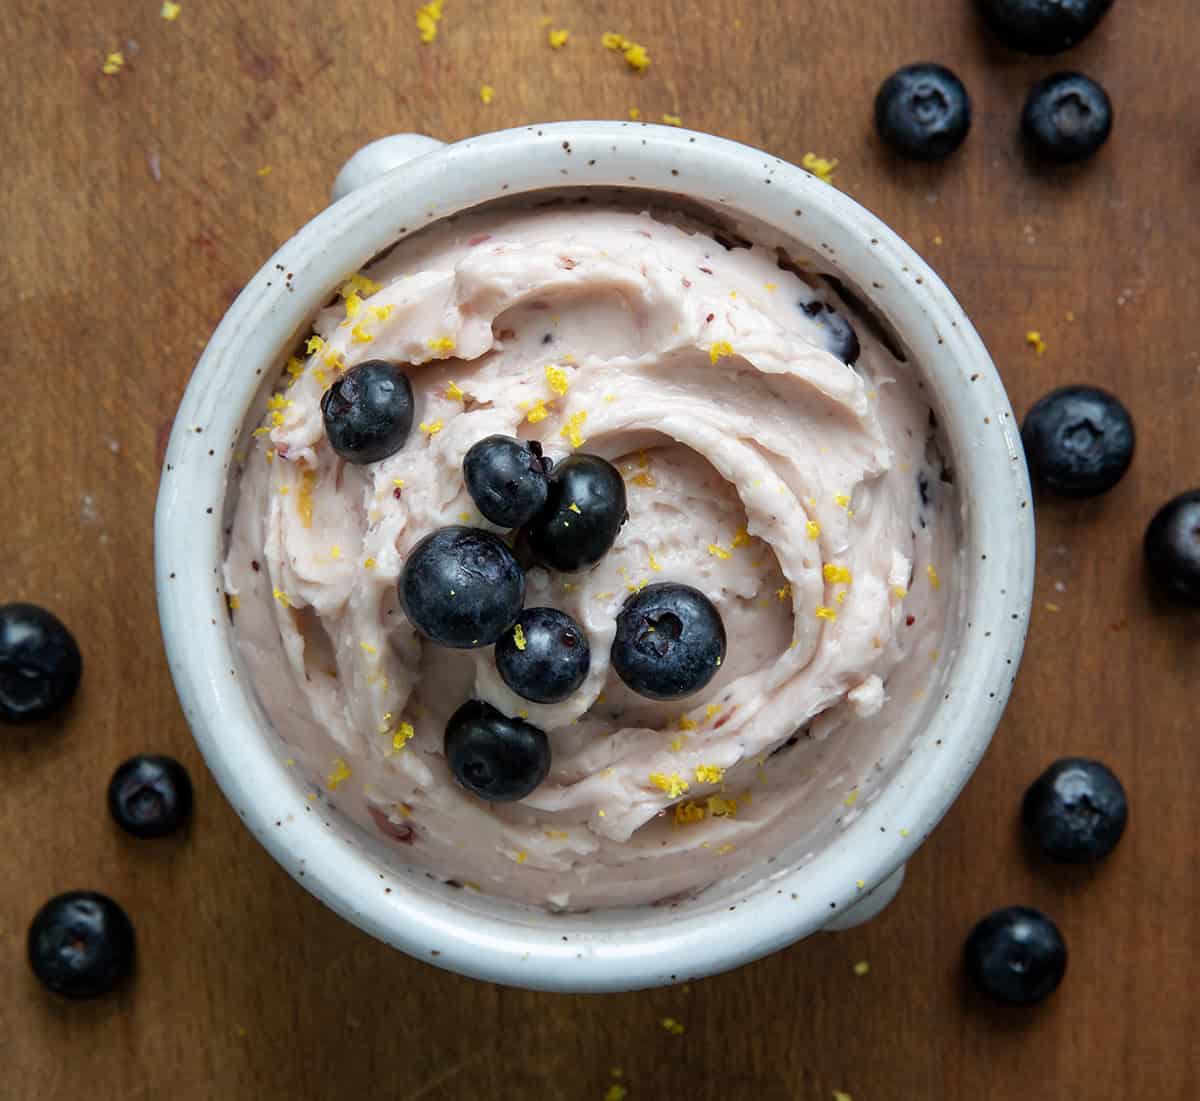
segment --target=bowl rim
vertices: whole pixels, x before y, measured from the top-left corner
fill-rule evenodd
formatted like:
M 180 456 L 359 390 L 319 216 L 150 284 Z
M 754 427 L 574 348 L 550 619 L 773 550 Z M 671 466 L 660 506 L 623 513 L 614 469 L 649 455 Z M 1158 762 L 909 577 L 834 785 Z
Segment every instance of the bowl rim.
M 673 127 L 601 120 L 528 126 L 475 137 L 421 155 L 348 195 L 312 219 L 254 274 L 218 326 L 188 382 L 166 450 L 155 519 L 155 563 L 160 619 L 169 666 L 187 720 L 212 773 L 237 813 L 278 862 L 308 890 L 360 928 L 411 955 L 468 976 L 522 987 L 566 991 L 619 991 L 699 978 L 756 959 L 822 928 L 893 876 L 944 815 L 984 754 L 1005 706 L 1023 650 L 1034 581 L 1033 505 L 1017 425 L 1001 380 L 979 336 L 944 283 L 900 237 L 847 195 L 777 157 L 733 141 Z M 937 403 L 965 503 L 962 611 L 967 624 L 924 732 L 894 777 L 833 842 L 805 862 L 749 885 L 737 904 L 685 913 L 643 907 L 642 921 L 598 928 L 594 916 L 515 912 L 481 895 L 465 906 L 461 892 L 416 890 L 409 879 L 392 879 L 368 849 L 339 836 L 312 806 L 273 747 L 251 687 L 240 674 L 222 587 L 223 510 L 247 413 L 286 349 L 345 277 L 399 239 L 437 220 L 495 199 L 572 186 L 627 187 L 674 194 L 753 219 L 803 242 L 815 242 L 902 335 Z

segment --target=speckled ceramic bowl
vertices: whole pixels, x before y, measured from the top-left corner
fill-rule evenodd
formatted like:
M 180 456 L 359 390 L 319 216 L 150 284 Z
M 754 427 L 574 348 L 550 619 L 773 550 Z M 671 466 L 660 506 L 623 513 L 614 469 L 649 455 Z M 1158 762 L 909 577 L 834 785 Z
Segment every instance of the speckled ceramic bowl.
M 167 654 L 183 708 L 211 769 L 238 814 L 287 871 L 340 914 L 377 937 L 415 956 L 468 975 L 528 987 L 574 991 L 622 990 L 674 982 L 734 967 L 823 929 L 847 927 L 876 914 L 900 886 L 904 863 L 942 817 L 978 763 L 1001 717 L 1022 651 L 1031 596 L 1034 552 L 1032 508 L 1017 426 L 1000 380 L 968 318 L 934 272 L 896 235 L 849 198 L 800 169 L 752 148 L 679 129 L 611 121 L 525 127 L 449 145 L 408 134 L 382 140 L 358 153 L 338 175 L 334 203 L 273 255 L 230 308 L 194 372 L 178 412 L 165 461 L 156 520 L 157 588 Z M 234 644 L 221 581 L 225 521 L 231 506 L 235 452 L 289 351 L 347 272 L 360 269 L 398 239 L 440 218 L 489 202 L 565 188 L 644 190 L 760 241 L 807 257 L 854 292 L 918 365 L 934 405 L 964 505 L 961 608 L 944 641 L 940 684 L 908 744 L 890 747 L 875 798 L 854 815 L 830 815 L 830 828 L 804 837 L 769 865 L 671 906 L 555 915 L 445 885 L 400 863 L 394 850 L 306 800 L 301 782 L 283 765 L 286 752 L 257 703 Z

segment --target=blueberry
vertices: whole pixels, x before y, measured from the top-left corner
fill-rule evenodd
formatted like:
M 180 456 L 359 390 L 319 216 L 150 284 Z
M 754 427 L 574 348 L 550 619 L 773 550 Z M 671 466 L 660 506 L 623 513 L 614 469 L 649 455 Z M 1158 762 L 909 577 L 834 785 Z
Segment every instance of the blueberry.
M 395 364 L 375 360 L 364 362 L 350 368 L 322 395 L 321 404 L 326 433 L 335 452 L 347 462 L 362 465 L 385 459 L 403 447 L 409 435 L 414 417 L 414 402 L 411 384 L 406 376 Z
M 1022 115 L 1022 131 L 1029 146 L 1038 156 L 1061 163 L 1080 161 L 1097 152 L 1109 138 L 1113 121 L 1112 104 L 1103 87 L 1083 74 L 1071 72 L 1062 72 L 1047 77 L 1035 84 L 1029 92 Z
M 498 671 L 509 688 L 525 699 L 544 704 L 560 702 L 572 694 L 586 679 L 590 662 L 590 647 L 582 627 L 568 615 L 556 609 L 540 607 L 523 610 L 513 629 L 505 632 L 495 646 L 495 660 Z
M 108 785 L 107 798 L 109 810 L 116 823 L 133 836 L 141 838 L 157 838 L 175 831 L 187 821 L 192 810 L 193 792 L 188 773 L 178 761 L 166 756 L 138 755 L 127 760 L 116 769 Z
M 1083 40 L 1095 28 L 1112 5 L 1113 0 L 976 0 L 987 24 L 1003 43 L 1013 49 L 1033 54 L 1047 55 L 1063 51 Z
M 473 793 L 490 802 L 514 802 L 532 793 L 547 776 L 551 761 L 550 741 L 542 730 L 520 719 L 507 717 L 486 702 L 471 700 L 460 707 L 448 721 L 445 732 L 444 751 L 449 767 L 460 784 Z
M 1027 907 L 1009 907 L 995 911 L 976 925 L 965 943 L 965 960 L 968 973 L 981 991 L 999 1001 L 1011 1004 L 1026 1005 L 1041 1001 L 1057 988 L 1066 972 L 1067 949 L 1057 926 L 1041 912 Z
M 68 629 L 50 612 L 31 604 L 16 603 L 0 606 L 0 722 L 17 723 L 46 718 L 64 706 L 73 696 L 81 679 L 82 659 L 77 644 Z
M 971 125 L 971 103 L 966 88 L 955 74 L 943 66 L 931 63 L 917 63 L 902 68 L 890 76 L 880 87 L 875 102 L 876 127 L 884 141 L 899 153 L 920 160 L 940 160 L 957 149 L 966 138 Z
M 525 442 L 501 435 L 491 435 L 477 442 L 467 451 L 463 466 L 465 483 L 472 498 L 482 515 L 491 522 L 506 528 L 519 527 L 533 518 L 545 505 L 549 490 L 547 474 L 551 464 L 543 458 L 541 445 L 536 441 Z
M 1148 527 L 1144 541 L 1144 551 L 1151 578 L 1165 593 L 1187 604 L 1200 605 L 1200 488 L 1177 496 L 1158 511 Z
M 1047 856 L 1060 862 L 1082 864 L 1100 860 L 1114 848 L 1124 832 L 1127 819 L 1127 802 L 1124 789 L 1117 777 L 1099 761 L 1065 757 L 1051 765 L 1026 791 L 1022 806 L 1022 821 L 1030 837 Z
M 1039 400 L 1029 411 L 1022 427 L 1022 436 L 1031 474 L 1048 488 L 1064 496 L 1087 497 L 1107 492 L 1119 482 L 1131 464 L 1135 447 L 1134 425 L 1128 411 L 1118 399 L 1104 390 L 1088 386 L 1069 386 L 1052 391 Z
M 636 693 L 654 699 L 677 699 L 696 693 L 712 679 L 724 658 L 726 650 L 726 633 L 718 610 L 701 592 L 687 585 L 671 583 L 649 585 L 628 598 L 617 618 L 617 628 L 611 651 L 612 666 L 624 683 Z
M 119 904 L 103 894 L 87 891 L 73 891 L 54 897 L 38 911 L 29 928 L 27 942 L 28 959 L 36 977 L 50 990 L 71 998 L 87 998 L 107 993 L 132 971 L 135 953 L 134 930 L 128 917 Z
M 861 353 L 860 342 L 852 325 L 836 310 L 823 301 L 815 299 L 811 301 L 799 303 L 801 309 L 824 330 L 829 352 L 843 362 L 851 366 L 856 363 Z
M 509 547 L 492 532 L 461 526 L 451 526 L 437 530 L 421 540 L 410 552 L 399 580 L 399 596 L 404 611 L 415 627 L 430 640 L 448 647 L 467 649 L 491 645 L 515 622 L 522 609 L 525 590 L 525 575 Z
M 612 464 L 595 455 L 575 453 L 560 461 L 552 470 L 546 504 L 526 529 L 533 553 L 549 567 L 560 572 L 576 572 L 591 566 L 600 560 L 612 546 L 621 526 L 628 517 L 625 486 L 620 474 Z

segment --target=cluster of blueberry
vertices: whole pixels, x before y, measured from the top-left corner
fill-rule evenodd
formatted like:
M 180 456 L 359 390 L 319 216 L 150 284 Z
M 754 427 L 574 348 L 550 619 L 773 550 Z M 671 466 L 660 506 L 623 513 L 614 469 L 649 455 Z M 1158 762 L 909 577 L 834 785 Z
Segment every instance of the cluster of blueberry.
M 904 67 L 883 82 L 875 102 L 876 126 L 883 140 L 901 154 L 921 160 L 942 159 L 958 148 L 966 138 L 971 125 L 971 101 L 963 82 L 949 69 L 929 62 Z M 1046 160 L 1064 163 L 1084 160 L 1102 147 L 1111 133 L 1113 114 L 1112 103 L 1102 86 L 1082 73 L 1067 71 L 1050 75 L 1037 82 L 1028 93 L 1021 118 L 1021 130 L 1031 151 Z M 1038 55 L 1056 54 L 1075 45 L 1090 34 L 1110 8 L 1114 0 L 976 0 L 987 26 L 1010 48 Z
M 573 573 L 593 567 L 611 549 L 628 514 L 624 482 L 614 466 L 599 456 L 575 452 L 553 465 L 538 443 L 495 434 L 473 444 L 462 463 L 465 485 L 481 514 L 491 523 L 516 533 L 507 541 L 490 530 L 453 524 L 428 534 L 410 550 L 399 580 L 399 600 L 410 622 L 427 640 L 459 650 L 493 646 L 497 670 L 512 692 L 537 704 L 553 704 L 567 699 L 587 678 L 591 657 L 586 632 L 570 615 L 551 607 L 524 608 L 526 577 L 519 557 L 558 572 Z M 642 588 L 624 601 L 610 655 L 613 669 L 633 692 L 657 700 L 682 698 L 700 690 L 711 680 L 725 655 L 726 635 L 718 610 L 694 587 L 664 582 Z M 469 700 L 449 719 L 444 736 L 445 758 L 458 781 L 474 794 L 493 802 L 520 800 L 545 780 L 551 758 L 549 739 L 541 729 L 479 700 Z M 395 364 L 371 360 L 348 370 L 321 400 L 326 434 L 340 458 L 360 465 L 380 461 L 405 446 L 414 418 L 410 381 Z
M 50 900 L 36 914 L 28 932 L 27 949 L 32 971 L 49 989 L 72 998 L 90 997 L 108 992 L 133 970 L 135 940 L 132 923 L 121 906 L 106 895 L 89 891 L 69 891 Z M 82 676 L 82 656 L 73 635 L 57 617 L 38 606 L 16 603 L 0 606 L 0 723 L 19 724 L 47 719 L 60 712 L 74 696 Z M 107 808 L 118 825 L 134 837 L 145 839 L 162 837 L 180 828 L 190 818 L 193 796 L 191 781 L 182 765 L 167 756 L 138 755 L 119 765 L 107 788 Z

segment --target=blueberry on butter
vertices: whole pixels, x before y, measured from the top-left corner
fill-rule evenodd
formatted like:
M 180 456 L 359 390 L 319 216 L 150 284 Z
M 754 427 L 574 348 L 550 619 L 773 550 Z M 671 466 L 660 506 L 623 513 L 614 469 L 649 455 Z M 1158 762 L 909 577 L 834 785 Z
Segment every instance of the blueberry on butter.
M 348 463 L 363 465 L 380 461 L 397 452 L 407 441 L 414 417 L 414 400 L 410 381 L 397 365 L 381 360 L 359 363 L 345 372 L 322 396 L 321 405 L 326 433 L 335 452 Z

